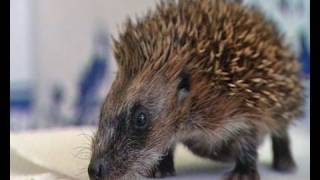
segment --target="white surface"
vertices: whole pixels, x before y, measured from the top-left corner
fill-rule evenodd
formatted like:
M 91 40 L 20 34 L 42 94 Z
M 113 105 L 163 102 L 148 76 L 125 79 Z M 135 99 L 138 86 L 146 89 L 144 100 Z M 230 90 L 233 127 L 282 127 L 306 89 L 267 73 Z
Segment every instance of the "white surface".
M 89 147 L 88 134 L 92 134 L 92 129 L 62 129 L 60 130 L 50 130 L 16 134 L 11 135 L 10 140 L 11 148 L 13 149 L 24 158 L 36 164 L 53 172 L 58 172 L 77 179 L 88 179 L 86 171 L 88 162 L 89 149 L 84 149 Z M 282 174 L 275 172 L 270 169 L 271 159 L 271 148 L 269 138 L 260 149 L 259 169 L 262 179 L 283 180 L 283 179 L 298 180 L 305 180 L 310 179 L 310 137 L 309 128 L 301 126 L 300 123 L 304 123 L 306 122 L 301 122 L 291 129 L 293 153 L 298 166 L 297 172 L 290 174 Z M 220 179 L 222 175 L 232 168 L 232 164 L 220 164 L 204 159 L 199 158 L 193 155 L 186 149 L 182 146 L 178 146 L 175 158 L 175 163 L 177 171 L 177 176 L 169 179 Z M 14 172 L 15 177 L 19 177 L 19 172 Z M 79 154 L 79 150 L 83 150 L 83 153 Z M 15 167 L 12 167 L 12 173 Z

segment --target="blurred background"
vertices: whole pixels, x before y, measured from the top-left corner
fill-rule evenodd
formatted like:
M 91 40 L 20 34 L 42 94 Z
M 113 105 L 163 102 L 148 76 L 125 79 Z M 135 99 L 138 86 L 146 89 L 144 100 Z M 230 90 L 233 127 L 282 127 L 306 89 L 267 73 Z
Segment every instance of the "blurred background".
M 133 1 L 117 0 L 27 0 L 10 0 L 10 122 L 10 128 L 12 132 L 16 132 L 33 129 L 71 126 L 92 125 L 97 122 L 99 109 L 110 86 L 116 69 L 111 50 L 112 46 L 110 40 L 111 35 L 116 36 L 118 29 L 125 18 L 143 14 L 146 10 L 155 6 L 156 0 L 137 0 Z M 285 35 L 287 41 L 291 44 L 303 66 L 303 77 L 306 88 L 306 112 L 305 123 L 309 124 L 309 104 L 310 26 L 309 21 L 310 17 L 310 0 L 243 0 L 247 4 L 259 7 L 272 19 L 278 24 L 279 28 Z

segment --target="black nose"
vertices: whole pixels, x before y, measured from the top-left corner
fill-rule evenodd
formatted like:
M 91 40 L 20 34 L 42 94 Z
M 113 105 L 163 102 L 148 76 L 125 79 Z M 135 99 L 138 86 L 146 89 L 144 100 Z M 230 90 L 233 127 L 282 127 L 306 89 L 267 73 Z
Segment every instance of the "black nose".
M 91 162 L 88 168 L 88 172 L 90 179 L 99 180 L 99 179 L 103 179 L 106 173 L 107 173 L 106 171 L 106 167 L 105 162 L 104 164 L 102 160 L 98 160 L 94 162 Z

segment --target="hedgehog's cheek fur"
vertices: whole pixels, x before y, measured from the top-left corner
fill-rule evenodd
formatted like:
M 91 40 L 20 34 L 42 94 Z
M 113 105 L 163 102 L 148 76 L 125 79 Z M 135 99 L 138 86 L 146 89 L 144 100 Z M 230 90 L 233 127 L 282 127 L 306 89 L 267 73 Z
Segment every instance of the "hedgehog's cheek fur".
M 138 156 L 138 158 L 136 159 L 125 159 L 119 160 L 119 159 L 115 161 L 113 160 L 106 161 L 105 163 L 114 166 L 107 171 L 109 172 L 104 172 L 105 174 L 104 179 L 111 180 L 115 179 L 124 180 L 130 180 L 141 179 L 141 177 L 148 177 L 152 172 L 153 167 L 157 164 L 160 159 L 162 155 L 162 154 L 157 152 L 157 151 L 152 150 L 144 151 L 146 150 L 141 150 L 140 152 L 134 155 L 132 153 L 132 156 Z M 120 156 L 122 155 L 119 155 L 115 154 L 111 156 Z M 114 164 L 117 163 L 117 165 Z
M 117 147 L 113 146 L 114 147 L 107 152 L 108 153 L 104 153 L 103 158 L 106 162 L 105 163 L 109 165 L 113 166 L 106 175 L 105 179 L 121 179 L 126 180 L 137 179 L 141 179 L 141 176 L 145 177 L 149 177 L 153 169 L 157 164 L 163 155 L 165 155 L 166 149 L 173 144 L 173 136 L 167 136 L 162 139 L 168 138 L 160 143 L 154 144 L 151 143 L 155 141 L 149 142 L 152 144 L 146 144 L 142 147 L 138 148 L 135 148 L 128 146 L 129 142 L 117 143 Z M 95 160 L 96 155 L 92 156 Z M 120 151 L 115 149 L 121 149 Z
M 147 144 L 145 148 L 140 150 L 138 154 L 137 153 L 138 157 L 132 164 L 130 168 L 129 167 L 130 171 L 131 171 L 135 172 L 142 176 L 147 177 L 151 177 L 155 167 L 156 167 L 164 156 L 167 155 L 168 151 L 171 147 L 173 147 L 176 142 L 177 139 L 175 134 L 170 135 L 168 134 L 172 134 L 169 132 L 174 132 L 174 130 L 169 127 L 166 129 L 171 129 L 167 131 L 163 131 L 160 136 L 162 137 L 162 141 L 152 140 L 151 139 L 152 143 L 157 141 L 157 144 Z
M 153 169 L 157 164 L 163 155 L 165 153 L 160 153 L 156 150 L 155 149 L 152 149 L 148 150 L 141 150 L 138 156 L 139 156 L 136 160 L 131 162 L 125 173 L 119 174 L 116 173 L 112 176 L 106 178 L 115 179 L 127 180 L 136 179 L 141 179 L 141 177 L 150 177 L 151 174 Z

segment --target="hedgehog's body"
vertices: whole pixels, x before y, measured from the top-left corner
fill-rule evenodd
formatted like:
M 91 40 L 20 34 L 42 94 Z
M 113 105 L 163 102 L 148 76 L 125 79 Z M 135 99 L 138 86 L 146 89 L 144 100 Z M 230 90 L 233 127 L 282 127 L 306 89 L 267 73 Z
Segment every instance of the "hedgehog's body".
M 124 158 L 129 162 L 126 166 L 120 163 L 117 168 L 122 170 L 109 177 L 119 177 L 124 174 L 139 174 L 150 175 L 151 167 L 163 153 L 171 150 L 176 142 L 182 142 L 198 155 L 218 160 L 235 160 L 237 164 L 235 169 L 229 177 L 234 178 L 245 176 L 250 179 L 258 179 L 255 167 L 256 148 L 260 138 L 267 133 L 272 133 L 275 153 L 274 167 L 278 169 L 289 169 L 293 167 L 286 130 L 291 120 L 299 114 L 302 100 L 301 87 L 298 76 L 299 65 L 295 57 L 284 44 L 277 31 L 271 23 L 266 21 L 262 15 L 258 12 L 235 3 L 227 3 L 223 1 L 207 0 L 200 1 L 190 0 L 181 1 L 177 3 L 173 2 L 160 4 L 154 13 L 150 13 L 135 24 L 128 22 L 125 30 L 120 36 L 119 41 L 115 42 L 115 56 L 120 68 L 115 81 L 104 105 L 97 135 L 93 145 L 93 162 L 109 149 L 120 151 L 137 151 L 130 157 Z M 162 164 L 166 163 L 172 166 L 172 158 L 170 152 L 156 170 L 163 174 L 172 172 L 173 168 L 163 170 Z M 145 129 L 135 130 L 135 120 L 150 119 Z M 127 140 L 130 145 L 132 140 L 136 146 L 124 145 Z M 128 133 L 120 132 L 119 128 L 125 128 Z M 143 131 L 143 136 L 137 131 Z M 114 156 L 120 155 L 115 152 Z

